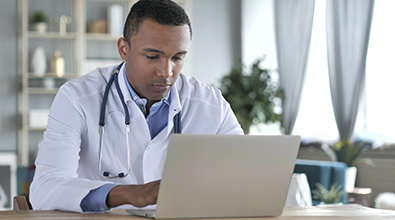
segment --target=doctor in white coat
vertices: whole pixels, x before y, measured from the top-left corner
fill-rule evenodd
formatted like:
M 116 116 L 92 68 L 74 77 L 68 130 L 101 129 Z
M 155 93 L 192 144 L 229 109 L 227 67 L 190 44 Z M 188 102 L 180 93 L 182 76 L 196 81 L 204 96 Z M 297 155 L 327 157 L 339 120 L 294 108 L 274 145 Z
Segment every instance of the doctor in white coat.
M 118 66 L 113 66 L 97 69 L 93 72 L 65 83 L 60 89 L 53 102 L 49 115 L 48 123 L 36 161 L 36 172 L 30 190 L 30 200 L 35 210 L 61 210 L 79 212 L 96 212 L 105 211 L 114 207 L 142 207 L 155 204 L 164 163 L 169 136 L 174 132 L 174 117 L 180 112 L 180 122 L 183 134 L 244 134 L 228 103 L 224 99 L 219 90 L 180 73 L 185 59 L 192 36 L 191 24 L 183 9 L 173 2 L 166 0 L 141 0 L 132 7 L 125 24 L 124 36 L 118 40 L 118 51 L 124 63 L 120 65 L 114 81 L 119 84 L 119 88 L 123 97 L 119 96 L 114 82 L 109 88 L 108 98 L 105 104 L 104 116 L 105 130 L 103 137 L 102 158 L 99 160 L 100 144 L 100 129 L 99 120 L 106 86 Z M 126 110 L 130 116 L 130 132 L 126 132 L 125 111 L 122 102 L 126 103 Z M 106 178 L 103 171 L 115 176 L 122 172 L 121 178 Z M 98 173 L 98 164 L 102 167 Z

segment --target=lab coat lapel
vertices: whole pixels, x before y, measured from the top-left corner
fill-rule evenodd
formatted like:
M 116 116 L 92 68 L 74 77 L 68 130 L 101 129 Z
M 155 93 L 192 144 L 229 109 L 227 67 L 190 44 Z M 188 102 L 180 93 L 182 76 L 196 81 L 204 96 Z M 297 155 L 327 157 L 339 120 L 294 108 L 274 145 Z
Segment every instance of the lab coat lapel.
M 124 115 L 124 110 L 117 91 L 115 84 L 115 82 L 113 82 L 110 88 L 109 96 L 107 101 L 106 108 L 106 116 L 109 112 L 114 111 L 119 111 L 123 113 Z M 117 78 L 119 83 L 120 89 L 124 97 L 124 100 L 127 105 L 128 101 L 132 101 L 131 95 L 130 94 L 126 86 L 125 81 L 123 74 L 125 63 L 121 68 Z M 116 69 L 116 65 L 112 71 L 111 69 L 111 74 L 107 81 L 107 83 L 113 73 Z M 129 108 L 129 114 L 131 113 Z M 104 93 L 104 88 L 103 90 L 103 95 Z
M 118 75 L 118 79 L 121 90 L 124 97 L 125 103 L 127 103 L 129 101 L 133 101 L 130 93 L 127 87 L 127 85 L 125 79 L 124 75 L 125 67 L 126 63 L 124 63 L 120 70 L 120 71 Z
M 177 83 L 181 81 L 179 80 L 178 80 L 173 87 L 171 93 L 171 102 L 169 108 L 169 113 L 167 130 L 167 134 L 169 134 L 173 132 L 174 126 L 174 116 L 179 113 L 182 109 L 179 94 L 178 87 Z M 182 117 L 182 112 L 181 114 L 181 116 L 180 121 Z
M 174 118 L 176 114 L 180 112 L 182 108 L 181 106 L 180 99 L 177 86 L 177 82 L 171 90 L 170 99 L 171 97 L 171 102 L 169 107 L 168 124 L 152 141 L 160 141 L 167 140 L 169 134 L 173 133 L 174 129 Z
M 143 134 L 144 136 L 149 138 L 144 138 L 142 145 L 145 146 L 148 144 L 147 140 L 150 140 L 150 134 L 148 126 L 146 122 L 146 120 L 141 111 L 135 103 L 132 98 L 126 83 L 130 83 L 125 81 L 124 73 L 125 65 L 125 63 L 121 68 L 118 77 L 119 82 L 122 93 L 124 97 L 125 103 L 127 104 L 130 117 L 131 121 L 131 130 L 132 136 L 136 136 L 133 134 Z

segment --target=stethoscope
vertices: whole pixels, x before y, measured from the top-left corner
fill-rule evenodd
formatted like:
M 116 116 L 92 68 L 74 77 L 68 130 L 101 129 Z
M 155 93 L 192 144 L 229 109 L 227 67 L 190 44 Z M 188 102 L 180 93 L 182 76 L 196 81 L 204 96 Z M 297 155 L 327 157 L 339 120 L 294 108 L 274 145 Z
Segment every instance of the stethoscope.
M 100 128 L 100 141 L 99 156 L 98 171 L 101 176 L 105 178 L 124 178 L 130 174 L 130 147 L 129 143 L 130 125 L 130 119 L 129 112 L 119 85 L 118 79 L 118 75 L 122 66 L 124 63 L 123 61 L 116 69 L 110 78 L 108 83 L 107 83 L 103 97 L 103 100 L 101 106 L 100 118 L 99 122 Z M 116 176 L 106 171 L 103 172 L 101 168 L 102 163 L 103 143 L 105 114 L 105 110 L 109 92 L 111 86 L 114 81 L 115 85 L 118 95 L 123 107 L 125 115 L 125 134 L 127 146 L 127 157 L 128 169 L 126 174 L 123 172 L 119 172 Z M 174 116 L 174 133 L 181 133 L 181 127 L 180 112 Z

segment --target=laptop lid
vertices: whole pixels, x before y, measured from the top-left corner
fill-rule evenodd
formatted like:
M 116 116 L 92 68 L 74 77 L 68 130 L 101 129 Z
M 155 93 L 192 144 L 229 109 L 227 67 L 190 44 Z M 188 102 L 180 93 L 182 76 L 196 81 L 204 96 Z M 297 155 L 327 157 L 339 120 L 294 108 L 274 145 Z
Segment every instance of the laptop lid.
M 288 135 L 275 136 L 235 135 L 199 135 L 173 134 L 170 138 L 156 209 L 155 218 L 200 218 L 223 217 L 278 216 L 282 213 L 294 166 L 300 143 L 300 137 Z

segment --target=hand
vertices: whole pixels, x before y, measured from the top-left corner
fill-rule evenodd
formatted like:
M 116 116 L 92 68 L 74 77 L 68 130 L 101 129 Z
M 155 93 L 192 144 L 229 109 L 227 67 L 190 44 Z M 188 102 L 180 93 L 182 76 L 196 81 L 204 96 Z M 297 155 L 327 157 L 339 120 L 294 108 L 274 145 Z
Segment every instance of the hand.
M 109 193 L 107 197 L 107 207 L 115 207 L 126 204 L 130 204 L 136 207 L 144 207 L 150 205 L 156 204 L 159 190 L 160 180 L 158 180 L 146 184 L 140 185 L 119 185 L 113 188 Z

